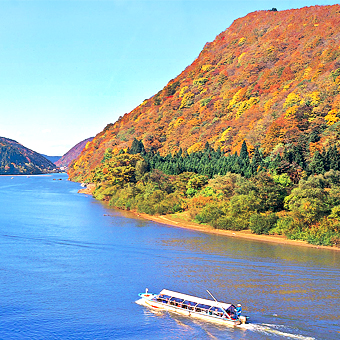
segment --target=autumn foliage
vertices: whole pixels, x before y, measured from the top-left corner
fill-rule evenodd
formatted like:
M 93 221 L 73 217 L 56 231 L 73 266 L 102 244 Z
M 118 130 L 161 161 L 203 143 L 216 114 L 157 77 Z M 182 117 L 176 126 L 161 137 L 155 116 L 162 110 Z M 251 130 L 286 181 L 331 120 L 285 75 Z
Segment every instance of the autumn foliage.
M 197 59 L 161 90 L 99 133 L 70 167 L 69 176 L 74 180 L 90 179 L 92 171 L 100 165 L 108 148 L 116 156 L 120 150 L 130 148 L 134 138 L 142 140 L 146 150 L 158 151 L 160 155 L 175 154 L 181 149 L 189 154 L 203 150 L 206 142 L 214 149 L 226 154 L 239 153 L 245 140 L 251 155 L 256 148 L 260 150 L 263 156 L 274 158 L 278 153 L 300 147 L 305 159 L 310 161 L 316 152 L 339 146 L 340 118 L 340 5 L 328 6 L 318 6 L 286 11 L 258 11 L 236 20 L 229 28 L 217 36 L 213 42 L 207 43 Z
M 43 156 L 25 147 L 21 144 L 16 141 L 6 138 L 0 136 L 0 175 L 26 175 L 48 173 L 53 172 L 56 168 L 54 164 Z

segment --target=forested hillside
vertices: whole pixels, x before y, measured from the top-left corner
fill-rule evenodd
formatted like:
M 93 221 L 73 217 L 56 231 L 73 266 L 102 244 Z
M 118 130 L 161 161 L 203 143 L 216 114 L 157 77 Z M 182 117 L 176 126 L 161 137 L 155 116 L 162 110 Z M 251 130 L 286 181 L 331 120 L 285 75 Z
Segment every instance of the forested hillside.
M 73 147 L 59 159 L 54 163 L 59 167 L 68 167 L 71 162 L 77 158 L 78 158 L 81 153 L 86 145 L 87 145 L 87 143 L 93 140 L 93 137 L 90 137 L 78 143 Z
M 340 246 L 340 240 L 340 58 L 340 5 L 312 7 L 278 12 L 274 10 L 251 13 L 235 22 L 211 43 L 207 43 L 197 59 L 159 92 L 113 124 L 109 125 L 88 144 L 80 156 L 69 168 L 70 179 L 96 183 L 95 198 L 108 201 L 112 206 L 153 214 L 179 214 L 193 220 L 211 225 L 215 228 L 237 230 L 249 229 L 255 233 L 286 235 L 290 238 L 305 240 L 314 244 Z
M 4 137 L 0 137 L 0 174 L 2 175 L 7 174 L 11 175 L 16 174 L 36 174 L 47 173 L 53 171 L 56 167 L 53 163 L 41 155 L 25 147 L 19 143 L 13 140 Z
M 87 147 L 70 171 L 71 179 L 82 180 L 90 177 L 90 173 L 102 160 L 106 149 L 110 148 L 116 152 L 131 145 L 134 138 L 142 140 L 147 150 L 158 150 L 161 155 L 178 152 L 181 147 L 189 153 L 202 150 L 207 141 L 215 150 L 220 148 L 223 153 L 239 152 L 245 139 L 251 156 L 256 146 L 260 148 L 265 156 L 274 157 L 286 147 L 290 152 L 296 145 L 300 145 L 305 158 L 310 159 L 317 150 L 339 145 L 340 96 L 339 92 L 340 78 L 339 40 L 340 30 L 340 5 L 314 7 L 283 11 L 258 11 L 238 19 L 225 31 L 218 35 L 213 42 L 207 43 L 197 59 L 178 76 L 167 84 L 164 88 L 113 124 L 109 124 Z

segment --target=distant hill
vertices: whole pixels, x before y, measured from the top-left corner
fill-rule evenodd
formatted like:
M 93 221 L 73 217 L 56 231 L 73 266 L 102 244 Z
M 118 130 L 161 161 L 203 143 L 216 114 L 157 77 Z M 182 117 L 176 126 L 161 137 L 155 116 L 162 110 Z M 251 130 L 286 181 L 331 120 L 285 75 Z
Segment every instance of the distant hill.
M 50 156 L 42 154 L 42 156 L 43 156 L 47 159 L 51 161 L 52 163 L 56 163 L 62 156 Z
M 53 171 L 56 167 L 53 163 L 40 154 L 33 151 L 25 147 L 19 143 L 13 140 L 4 137 L 0 137 L 0 175 L 9 174 L 7 175 L 22 174 L 28 175 L 37 174 L 48 173 Z
M 172 154 L 185 150 L 189 153 L 203 150 L 207 142 L 216 150 L 220 150 L 225 154 L 239 152 L 244 141 L 248 144 L 251 157 L 257 147 L 265 157 L 272 158 L 299 145 L 305 159 L 309 162 L 316 151 L 326 150 L 331 146 L 340 147 L 340 5 L 307 7 L 282 11 L 271 10 L 254 12 L 236 20 L 212 42 L 206 44 L 196 60 L 179 75 L 153 96 L 100 132 L 88 146 L 69 170 L 70 179 L 83 180 L 90 177 L 91 171 L 101 164 L 107 150 L 114 154 L 131 146 L 134 137 L 142 141 L 146 149 L 165 155 Z
M 84 140 L 80 142 L 73 147 L 65 154 L 58 160 L 55 163 L 56 166 L 61 167 L 68 167 L 71 162 L 79 156 L 87 144 L 87 143 L 92 141 L 93 140 L 93 136 L 89 138 Z

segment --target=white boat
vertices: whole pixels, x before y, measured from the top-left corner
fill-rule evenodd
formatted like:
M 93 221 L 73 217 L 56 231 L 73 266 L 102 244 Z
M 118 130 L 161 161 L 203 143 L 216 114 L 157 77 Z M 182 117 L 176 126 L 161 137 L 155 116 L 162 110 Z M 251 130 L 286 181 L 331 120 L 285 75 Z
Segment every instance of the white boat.
M 235 305 L 221 302 L 218 302 L 209 291 L 207 291 L 213 298 L 215 301 L 196 297 L 164 289 L 158 294 L 153 294 L 148 292 L 146 288 L 146 292 L 138 294 L 141 299 L 143 304 L 154 309 L 172 311 L 190 317 L 194 317 L 230 326 L 238 326 L 247 322 L 248 317 L 238 314 Z

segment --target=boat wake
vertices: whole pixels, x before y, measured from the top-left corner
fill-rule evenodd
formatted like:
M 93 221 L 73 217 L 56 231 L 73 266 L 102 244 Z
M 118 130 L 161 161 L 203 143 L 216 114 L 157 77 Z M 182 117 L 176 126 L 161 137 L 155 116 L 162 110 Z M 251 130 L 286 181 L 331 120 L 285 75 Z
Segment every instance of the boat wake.
M 251 332 L 261 333 L 265 335 L 273 335 L 287 338 L 287 339 L 310 340 L 316 340 L 316 338 L 302 335 L 298 334 L 290 333 L 286 330 L 286 326 L 281 325 L 269 324 L 262 324 L 251 323 L 247 324 L 243 324 L 238 327 Z M 148 306 L 143 299 L 140 299 L 134 302 L 138 303 L 137 304 L 148 307 Z M 207 334 L 209 338 L 214 339 L 215 337 L 211 334 Z M 180 326 L 189 326 L 179 321 Z M 155 314 L 162 312 L 160 311 L 154 311 Z
M 252 331 L 269 335 L 271 334 L 288 338 L 292 339 L 307 340 L 317 340 L 313 337 L 309 337 L 297 334 L 295 334 L 289 333 L 279 329 L 277 329 L 285 326 L 274 325 L 270 324 L 256 324 L 248 323 L 250 324 L 242 325 L 242 328 Z

